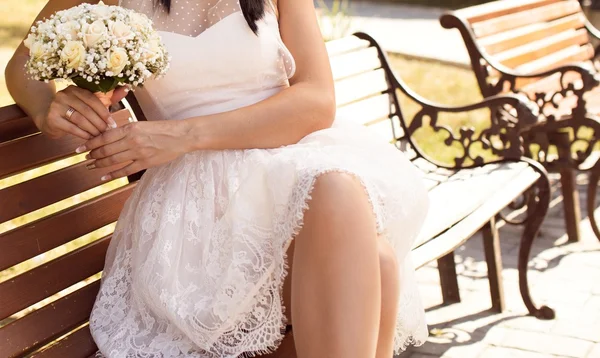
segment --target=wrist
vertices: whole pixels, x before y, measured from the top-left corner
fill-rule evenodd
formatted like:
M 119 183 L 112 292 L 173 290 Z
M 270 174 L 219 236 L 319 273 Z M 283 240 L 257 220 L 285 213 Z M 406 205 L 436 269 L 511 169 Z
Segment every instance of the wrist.
M 180 120 L 179 133 L 185 152 L 191 152 L 199 150 L 204 150 L 210 147 L 208 140 L 206 124 L 201 118 L 190 118 L 188 119 Z

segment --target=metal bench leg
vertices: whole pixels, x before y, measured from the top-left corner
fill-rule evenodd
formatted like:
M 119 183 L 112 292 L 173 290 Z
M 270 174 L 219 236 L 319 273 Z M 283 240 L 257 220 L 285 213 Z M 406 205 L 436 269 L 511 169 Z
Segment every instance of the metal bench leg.
M 563 204 L 566 228 L 569 242 L 578 242 L 580 239 L 580 231 L 579 227 L 581 219 L 580 204 L 576 181 L 576 171 L 571 168 L 564 168 L 560 170 L 561 182 L 561 189 L 563 197 Z M 560 158 L 572 158 L 569 134 L 566 132 L 559 132 L 554 134 L 553 138 Z
M 575 169 L 565 169 L 560 171 L 561 179 L 561 187 L 563 198 L 563 203 L 565 218 L 566 229 L 569 242 L 576 242 L 580 241 L 580 229 L 579 227 L 581 219 L 580 204 L 579 195 L 577 189 Z
M 483 238 L 484 250 L 488 271 L 488 277 L 490 288 L 490 292 L 492 304 L 492 310 L 499 312 L 503 312 L 505 308 L 505 303 L 503 287 L 502 270 L 503 269 L 498 231 L 495 218 L 493 218 L 482 228 Z
M 538 233 L 542 223 L 548 210 L 550 198 L 550 184 L 547 176 L 538 164 L 530 161 L 530 164 L 543 174 L 531 190 L 535 190 L 534 195 L 529 195 L 529 199 L 527 205 L 527 218 L 521 240 L 518 261 L 519 282 L 520 290 L 524 303 L 531 315 L 541 319 L 553 319 L 555 315 L 554 311 L 550 308 L 546 306 L 536 307 L 531 298 L 528 282 L 527 273 L 530 252 L 534 240 Z
M 450 252 L 437 260 L 443 299 L 444 304 L 456 303 L 460 302 L 460 297 L 454 256 L 454 252 Z
M 597 223 L 595 214 L 596 204 L 596 199 L 597 187 L 600 180 L 600 168 L 595 167 L 590 171 L 589 175 L 589 179 L 587 197 L 587 205 L 588 217 L 592 228 L 598 240 L 600 240 L 600 230 Z

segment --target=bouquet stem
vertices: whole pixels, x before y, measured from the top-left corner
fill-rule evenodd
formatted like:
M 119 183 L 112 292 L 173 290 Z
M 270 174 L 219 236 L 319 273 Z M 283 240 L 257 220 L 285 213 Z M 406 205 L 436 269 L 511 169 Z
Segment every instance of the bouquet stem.
M 94 95 L 102 102 L 104 106 L 108 108 L 112 103 L 112 98 L 114 91 L 115 90 L 109 90 L 111 91 L 105 93 L 100 91 L 98 92 L 94 92 Z

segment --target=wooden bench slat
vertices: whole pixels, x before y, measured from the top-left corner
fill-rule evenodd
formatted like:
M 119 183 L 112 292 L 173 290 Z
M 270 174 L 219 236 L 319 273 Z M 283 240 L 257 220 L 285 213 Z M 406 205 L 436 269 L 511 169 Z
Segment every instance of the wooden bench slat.
M 338 107 L 336 116 L 337 120 L 346 121 L 351 121 L 356 124 L 367 125 L 383 118 L 389 118 L 392 109 L 392 105 L 390 102 L 390 96 L 387 94 L 383 94 L 378 96 L 373 97 L 344 106 Z
M 538 180 L 540 174 L 529 168 L 529 170 L 524 170 L 515 178 L 501 187 L 497 189 L 493 196 L 487 198 L 485 202 L 477 208 L 477 211 L 468 216 L 464 219 L 452 226 L 445 232 L 431 240 L 425 240 L 422 234 L 416 242 L 411 254 L 414 267 L 419 268 L 431 262 L 431 257 L 440 257 L 454 250 L 470 238 L 490 219 L 498 214 L 499 210 L 505 208 L 517 197 Z
M 520 66 L 516 68 L 516 71 L 523 73 L 535 73 L 559 67 L 563 65 L 585 61 L 586 61 L 592 58 L 594 51 L 593 47 L 589 44 L 582 46 L 571 46 L 539 59 Z M 531 83 L 531 79 L 521 78 L 516 82 L 519 84 L 517 88 L 522 88 L 527 83 Z
M 564 31 L 580 29 L 584 27 L 585 17 L 581 14 L 576 14 L 546 23 L 537 23 L 513 30 L 486 37 L 480 39 L 480 43 L 485 49 L 488 54 L 494 55 L 539 40 L 555 35 Z
M 534 23 L 544 21 L 550 21 L 580 12 L 581 8 L 577 0 L 572 1 L 563 1 L 547 5 L 534 9 L 506 15 L 479 22 L 472 25 L 473 31 L 478 38 L 483 37 L 524 26 Z
M 343 54 L 361 49 L 368 48 L 370 45 L 368 41 L 357 38 L 357 37 L 352 36 L 327 42 L 326 47 L 329 57 L 332 58 Z
M 18 105 L 14 104 L 6 106 L 0 108 L 0 126 L 5 122 L 14 120 L 15 119 L 20 118 L 27 117 L 27 115 Z
M 531 9 L 558 2 L 564 0 L 505 0 L 501 1 L 495 1 L 455 11 L 462 17 L 463 17 L 472 24 L 493 18 L 517 12 Z
M 84 143 L 84 140 L 71 136 L 66 136 L 60 139 L 51 139 L 39 133 L 34 135 L 0 144 L 0 175 L 0 179 L 15 174 L 74 155 L 77 147 Z M 122 110 L 113 114 L 113 116 L 118 123 L 127 123 L 130 116 L 128 110 Z
M 397 138 L 394 137 L 393 126 L 394 122 L 389 119 L 382 119 L 381 121 L 371 124 L 367 127 L 368 131 L 374 134 L 391 143 L 395 142 Z
M 0 328 L 0 346 L 2 346 L 3 356 L 18 357 L 40 347 L 65 334 L 87 321 L 100 287 L 100 281 L 98 280 L 20 319 Z
M 387 82 L 385 72 L 382 68 L 378 70 L 373 71 L 339 81 L 336 82 L 335 86 L 337 106 L 342 106 L 357 101 L 382 94 L 389 89 L 389 85 Z
M 103 269 L 106 251 L 112 236 L 107 236 L 67 254 L 57 258 L 43 265 L 23 273 L 10 280 L 0 283 L 0 320 L 8 317 L 72 285 L 97 273 Z
M 377 49 L 372 47 L 348 53 L 331 59 L 331 67 L 334 79 L 336 81 L 344 78 L 349 77 L 380 68 L 381 64 L 377 55 Z
M 89 325 L 86 325 L 57 342 L 57 343 L 37 352 L 30 357 L 33 358 L 81 358 L 86 357 L 93 358 L 97 350 L 96 344 L 94 342 L 90 332 Z
M 137 184 L 133 183 L 98 197 L 62 211 L 53 215 L 44 217 L 38 220 L 0 235 L 0 271 L 36 256 L 116 221 L 125 202 Z
M 497 54 L 496 59 L 506 66 L 511 68 L 515 68 L 537 60 L 543 57 L 547 56 L 574 45 L 583 45 L 589 43 L 589 39 L 586 28 L 585 29 L 573 30 L 565 31 L 555 35 L 547 37 L 543 39 L 531 42 L 528 44 Z
M 119 166 L 89 170 L 86 167 L 87 162 L 82 162 L 15 185 L 0 190 L 0 202 L 3 206 L 0 210 L 0 222 L 4 222 L 44 207 L 103 184 L 100 177 L 114 170 Z M 36 195 L 31 195 L 31 193 L 39 193 Z M 69 185 L 64 185 L 64 183 L 69 183 Z M 125 166 L 121 163 L 120 167 Z
M 0 144 L 6 142 L 19 138 L 27 136 L 38 133 L 39 131 L 32 120 L 28 117 L 19 117 L 12 119 L 8 119 L 4 118 L 0 123 Z

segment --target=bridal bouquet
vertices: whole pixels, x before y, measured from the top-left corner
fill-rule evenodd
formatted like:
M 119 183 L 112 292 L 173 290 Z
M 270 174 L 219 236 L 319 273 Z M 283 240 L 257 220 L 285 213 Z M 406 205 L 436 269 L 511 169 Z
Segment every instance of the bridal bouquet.
M 123 85 L 140 86 L 148 79 L 161 76 L 168 70 L 169 58 L 159 36 L 152 26 L 151 20 L 144 15 L 118 6 L 107 6 L 101 2 L 96 5 L 84 4 L 58 12 L 44 21 L 39 21 L 32 27 L 29 35 L 24 43 L 30 52 L 30 57 L 26 65 L 27 72 L 36 80 L 47 81 L 59 79 L 69 79 L 76 85 L 94 92 L 106 105 L 110 104 L 111 92 L 118 86 Z

